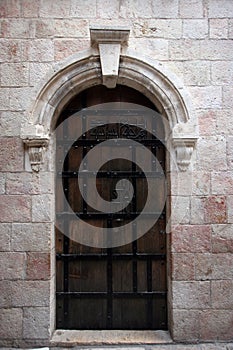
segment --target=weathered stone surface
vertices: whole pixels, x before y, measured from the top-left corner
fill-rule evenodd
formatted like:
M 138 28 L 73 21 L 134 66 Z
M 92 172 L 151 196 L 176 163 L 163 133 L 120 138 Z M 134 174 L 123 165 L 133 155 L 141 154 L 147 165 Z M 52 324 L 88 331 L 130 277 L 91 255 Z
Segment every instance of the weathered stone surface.
M 195 272 L 194 255 L 192 254 L 186 254 L 182 253 L 182 254 L 173 253 L 171 259 L 172 257 L 172 279 L 177 281 L 181 280 L 185 281 L 194 280 L 195 276 Z
M 0 91 L 0 99 L 1 107 L 1 111 L 8 110 L 10 106 L 9 89 L 7 88 L 2 88 Z
M 71 0 L 70 11 L 70 15 L 71 17 L 84 18 L 91 18 L 96 17 L 96 3 L 91 0 L 86 0 L 85 2 L 73 0 Z
M 89 48 L 90 44 L 89 40 L 75 39 L 66 39 L 68 40 L 62 39 L 56 39 L 54 40 L 55 60 L 60 60 L 65 58 L 79 51 Z
M 196 197 L 192 196 L 191 200 L 190 219 L 190 223 L 195 225 L 195 224 L 199 225 L 201 224 L 205 224 L 204 209 L 204 197 Z
M 22 46 L 21 46 L 19 41 L 14 39 L 7 40 L 2 38 L 1 40 L 0 38 L 0 51 L 1 53 L 0 58 L 0 62 L 20 62 L 23 57 Z
M 39 176 L 37 174 L 29 173 L 25 173 L 27 172 L 23 173 L 9 173 L 7 174 L 6 185 L 6 193 L 9 194 L 36 194 L 40 192 L 39 180 Z
M 14 137 L 15 138 L 10 138 L 2 137 L 4 138 L 0 138 L 0 156 L 1 160 L 0 165 L 0 171 L 19 171 L 23 170 L 23 145 L 22 141 L 18 138 Z
M 173 305 L 175 309 L 199 309 L 208 308 L 211 306 L 210 299 L 210 282 L 206 281 L 197 281 L 189 282 L 177 281 L 173 281 Z
M 118 17 L 119 12 L 119 3 L 115 1 L 107 0 L 97 0 L 97 17 L 104 18 L 109 18 L 109 19 Z
M 175 228 L 172 232 L 172 251 L 179 253 L 187 253 L 194 252 L 192 253 L 203 252 L 209 252 L 211 249 L 211 227 L 208 225 L 180 225 L 175 227 Z
M 229 253 L 220 253 L 218 254 L 197 254 L 195 257 L 195 269 L 196 279 L 199 280 L 214 280 L 218 279 L 220 280 L 229 279 L 229 280 L 233 278 L 233 264 L 232 255 Z
M 70 5 L 70 0 L 58 0 L 55 2 L 47 0 L 42 0 L 40 3 L 39 17 L 45 17 L 62 18 L 69 17 Z
M 141 20 L 137 19 L 139 20 L 133 22 L 133 28 L 135 37 L 150 37 L 165 38 L 174 39 L 181 38 L 182 34 L 182 21 L 179 19 L 155 19 Z
M 2 307 L 9 308 L 14 307 L 49 306 L 50 298 L 50 286 L 49 281 L 23 281 L 20 280 L 16 281 L 0 281 L 1 293 L 0 306 Z
M 227 0 L 221 0 L 223 1 L 215 0 L 210 0 L 212 1 L 208 1 L 209 8 L 208 6 L 209 11 L 208 13 L 210 18 L 214 18 L 231 17 L 231 15 L 233 11 L 233 4 L 231 1 Z
M 39 1 L 35 1 L 33 2 L 30 0 L 22 0 L 21 5 L 22 3 L 21 8 L 23 17 L 30 18 L 35 18 L 39 16 L 39 9 L 40 3 Z
M 3 37 L 8 38 L 29 38 L 32 36 L 31 23 L 29 20 L 21 19 L 9 19 L 11 20 L 6 20 L 2 21 L 2 31 Z
M 142 52 L 143 51 L 145 55 L 148 55 L 154 57 L 155 59 L 162 60 L 167 60 L 168 58 L 168 43 L 166 39 L 152 38 L 147 39 L 145 38 L 138 38 L 137 40 L 135 39 L 129 39 L 129 44 L 131 48 L 138 52 Z
M 5 192 L 5 185 L 6 179 L 5 178 L 5 174 L 0 174 L 0 194 L 4 194 Z
M 178 310 L 176 309 L 172 311 L 173 313 L 173 321 L 174 325 L 173 330 L 173 339 L 178 342 L 187 339 L 187 337 L 192 341 L 197 341 L 199 338 L 199 319 L 200 311 L 196 310 Z M 181 346 L 180 350 L 181 348 L 182 350 L 182 344 L 177 346 Z
M 173 18 L 178 17 L 178 7 L 179 3 L 178 0 L 172 0 L 169 2 L 169 6 L 167 6 L 167 4 L 166 0 L 158 0 L 155 2 L 156 1 L 152 1 L 152 7 L 153 15 L 157 18 Z
M 233 223 L 233 196 L 228 196 L 227 199 L 227 213 L 228 223 Z
M 29 62 L 30 61 L 37 62 L 35 61 L 44 62 L 49 62 L 54 60 L 54 48 L 53 41 L 48 39 L 38 39 L 31 41 L 27 48 Z
M 227 309 L 225 310 L 233 309 L 233 292 L 232 294 L 233 286 L 233 281 L 231 280 L 222 280 L 217 281 L 212 281 L 211 284 L 211 295 L 212 307 L 215 309 Z
M 229 252 L 233 253 L 233 226 L 232 224 L 228 224 L 226 225 L 212 225 L 212 252 L 215 253 L 220 253 Z
M 233 136 L 228 136 L 227 139 L 227 164 L 229 169 L 233 169 Z
M 191 93 L 193 98 L 193 102 L 196 106 L 197 110 L 199 108 L 207 109 L 208 108 L 217 108 L 217 109 L 222 107 L 222 91 L 220 87 L 216 86 L 207 86 L 203 87 L 199 86 L 201 87 L 190 87 L 189 89 Z
M 200 58 L 200 42 L 195 40 L 189 39 L 183 39 L 179 40 L 173 40 L 169 42 L 169 58 L 172 60 L 199 60 Z
M 186 20 L 183 20 L 183 36 L 184 38 L 195 39 L 203 39 L 207 37 L 208 35 L 208 20 L 206 19 L 190 19 Z
M 63 20 L 55 20 L 53 24 L 54 28 L 54 35 L 55 37 L 78 38 L 89 37 L 89 30 L 88 21 L 84 20 L 74 19 L 65 20 L 61 19 Z
M 0 195 L 0 211 L 1 213 L 0 222 L 27 222 L 31 221 L 31 199 L 29 196 L 9 195 Z
M 210 62 L 196 61 L 187 61 L 183 63 L 183 78 L 185 85 L 195 86 L 207 86 L 211 84 L 210 66 Z
M 233 322 L 233 314 L 232 310 L 206 310 L 201 313 L 200 318 L 200 335 L 201 339 L 206 340 L 210 340 L 214 338 L 216 339 L 216 338 L 220 340 L 227 340 L 231 341 L 233 336 L 233 330 L 232 326 Z
M 52 64 L 50 63 L 40 63 L 34 62 L 30 64 L 29 73 L 29 84 L 32 86 L 36 86 L 46 75 L 50 70 L 52 68 Z
M 232 108 L 233 106 L 233 101 L 231 97 L 233 92 L 233 87 L 231 86 L 223 86 L 223 107 L 226 108 Z
M 206 172 L 199 171 L 195 171 L 193 172 L 192 183 L 192 194 L 196 196 L 202 195 L 200 196 L 207 195 L 210 193 L 210 183 L 211 185 L 210 177 L 210 173 Z
M 47 38 L 45 39 L 52 38 L 55 34 L 54 21 L 51 19 L 39 19 L 41 20 L 37 20 L 34 22 L 35 30 L 35 37 L 38 38 Z
M 211 171 L 215 170 L 217 171 L 221 170 L 222 171 L 227 169 L 226 158 L 226 140 L 224 136 L 210 136 L 206 137 L 200 137 L 198 141 L 197 154 L 197 166 L 199 170 L 207 170 Z
M 171 218 L 172 224 L 186 224 L 190 222 L 190 198 L 185 196 L 173 196 L 171 199 L 171 206 L 172 214 Z
M 179 13 L 182 18 L 199 18 L 203 17 L 203 7 L 202 2 L 201 2 L 198 0 L 191 0 L 188 2 L 185 0 L 180 0 L 179 3 Z
M 226 196 L 209 196 L 204 199 L 204 213 L 205 223 L 226 223 L 227 221 Z
M 18 339 L 22 337 L 22 326 L 23 314 L 23 310 L 18 308 L 13 308 L 9 309 L 1 309 L 0 316 L 0 325 L 1 323 L 0 332 L 0 338 L 3 339 Z
M 214 60 L 231 60 L 233 47 L 233 43 L 229 40 L 225 40 L 221 41 L 217 40 L 204 40 L 200 41 L 200 54 L 199 59 Z
M 0 280 L 4 280 L 4 279 L 8 280 L 12 280 L 23 279 L 25 276 L 26 259 L 26 255 L 25 253 L 5 252 L 1 252 L 0 255 L 0 266 L 3 266 L 0 270 Z
M 28 79 L 29 74 L 28 63 L 3 63 L 1 68 L 2 70 L 1 78 L 1 82 L 2 86 L 10 87 L 11 86 L 27 86 L 29 78 Z
M 215 19 L 211 18 L 210 20 L 209 18 L 209 34 L 211 39 L 227 39 L 228 37 L 228 20 L 227 18 L 219 19 Z
M 24 111 L 28 109 L 31 103 L 31 99 L 32 89 L 31 87 L 13 87 L 11 88 L 10 101 L 10 108 L 8 108 L 12 111 Z
M 23 224 L 13 223 L 12 228 L 12 232 L 11 247 L 13 251 L 19 251 L 24 252 L 22 251 L 43 252 L 50 252 L 51 235 L 53 231 L 52 225 L 43 223 L 44 224 L 37 223 L 33 223 Z
M 22 122 L 24 122 L 26 118 L 25 117 L 24 113 L 20 112 L 7 111 L 4 111 L 0 112 L 0 134 L 7 137 L 18 136 L 20 135 L 20 131 Z
M 32 222 L 48 222 L 53 220 L 54 212 L 54 204 L 53 197 L 50 195 L 36 195 L 32 197 Z
M 23 329 L 23 338 L 26 339 L 48 339 L 49 335 L 49 318 L 50 312 L 49 308 L 43 307 L 37 307 L 35 308 L 24 308 Z
M 231 122 L 232 115 L 230 109 L 222 109 L 222 110 L 217 112 L 216 114 L 216 118 L 217 130 L 218 134 L 224 134 L 228 135 L 233 134 L 233 126 Z
M 148 18 L 152 17 L 152 8 L 150 0 L 146 0 L 143 4 L 140 0 L 132 1 L 134 0 L 127 0 L 125 1 L 120 3 L 119 13 L 119 17 L 128 19 L 141 17 L 142 18 Z M 159 15 L 155 17 L 159 18 Z
M 231 195 L 233 195 L 233 171 L 226 171 L 224 172 L 213 172 L 211 176 L 212 177 L 211 181 L 212 185 L 212 192 L 213 194 L 222 195 L 226 194 Z
M 221 85 L 225 84 L 230 86 L 233 78 L 233 62 L 227 62 L 229 61 L 224 62 L 220 61 L 222 62 L 212 62 L 211 67 L 211 73 L 213 84 L 217 85 Z
M 19 1 L 15 0 L 2 0 L 0 4 L 0 17 L 19 17 L 21 13 L 21 7 Z
M 1 252 L 8 251 L 10 250 L 11 236 L 12 227 L 11 224 L 8 224 L 0 223 L 0 250 Z
M 26 278 L 32 280 L 46 280 L 50 279 L 50 255 L 51 254 L 47 253 L 32 252 L 27 254 Z

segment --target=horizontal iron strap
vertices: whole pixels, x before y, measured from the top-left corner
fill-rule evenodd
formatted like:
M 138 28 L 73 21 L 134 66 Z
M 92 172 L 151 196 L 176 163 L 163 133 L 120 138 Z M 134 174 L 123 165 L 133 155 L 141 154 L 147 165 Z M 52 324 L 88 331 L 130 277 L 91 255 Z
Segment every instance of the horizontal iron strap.
M 145 260 L 149 259 L 156 260 L 165 260 L 166 258 L 166 254 L 155 253 L 153 254 L 112 254 L 112 260 Z M 57 253 L 56 256 L 57 260 L 106 260 L 108 256 L 107 254 L 61 254 Z
M 67 216 L 68 218 L 71 214 L 73 216 L 74 214 L 83 219 L 101 219 L 99 218 L 106 219 L 125 219 L 125 220 L 129 219 L 133 219 L 139 215 L 146 218 L 146 217 L 150 217 L 159 216 L 160 219 L 164 219 L 164 213 L 157 212 L 147 213 L 134 212 L 126 213 L 113 213 L 93 212 L 84 213 L 82 212 L 60 212 L 56 214 L 58 219 L 59 218 L 63 218 Z
M 114 298 L 133 298 L 131 297 L 137 298 L 141 298 L 162 297 L 166 297 L 167 293 L 167 291 L 156 291 L 152 292 L 112 292 L 111 295 Z M 62 298 L 66 297 L 87 298 L 106 298 L 110 295 L 106 292 L 56 292 L 56 296 Z
M 57 144 L 58 146 L 71 147 L 77 148 L 81 146 L 94 146 L 101 143 L 102 142 L 108 140 L 116 139 L 117 140 L 118 139 L 113 137 L 111 138 L 105 138 L 81 139 L 81 138 L 75 141 L 74 141 L 71 146 L 71 142 L 74 140 L 73 139 L 69 140 L 57 140 Z M 148 139 L 132 138 L 132 139 L 145 146 L 162 147 L 164 147 L 164 144 L 159 140 L 155 138 L 156 139 Z M 121 137 L 126 140 L 130 140 L 131 140 L 130 136 L 129 138 Z M 120 145 L 124 147 L 128 145 L 127 144 L 123 145 L 121 142 Z M 108 144 L 102 145 L 105 147 L 109 147 L 109 145 Z M 130 145 L 130 141 L 129 141 L 129 145 Z M 140 147 L 140 145 L 137 146 Z
M 123 177 L 123 178 L 127 177 L 134 178 L 164 178 L 164 173 L 158 172 L 145 172 L 115 171 L 96 172 L 90 171 L 63 171 L 65 172 L 60 173 L 59 171 L 58 176 L 64 178 L 73 178 L 95 176 L 98 178 L 118 178 Z

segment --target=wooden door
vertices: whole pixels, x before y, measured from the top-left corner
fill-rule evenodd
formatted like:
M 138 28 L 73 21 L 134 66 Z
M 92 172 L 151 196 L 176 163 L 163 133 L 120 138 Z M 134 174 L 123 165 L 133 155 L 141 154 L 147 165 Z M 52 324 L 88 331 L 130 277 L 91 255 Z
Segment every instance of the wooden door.
M 58 122 L 60 123 L 76 112 L 80 111 L 77 121 L 68 127 L 60 128 L 60 133 L 57 137 L 57 163 L 62 162 L 66 152 L 64 139 L 74 138 L 78 129 L 82 130 L 84 121 L 90 125 L 90 130 L 75 141 L 66 156 L 62 171 L 57 177 L 62 177 L 63 188 L 57 183 L 56 211 L 57 215 L 56 234 L 56 259 L 57 277 L 56 294 L 57 306 L 57 329 L 130 329 L 134 330 L 145 329 L 167 329 L 166 257 L 165 208 L 156 223 L 145 235 L 129 244 L 113 248 L 95 248 L 83 245 L 69 238 L 61 232 L 71 231 L 73 223 L 66 214 L 66 205 L 62 194 L 63 190 L 73 210 L 80 218 L 98 227 L 113 227 L 122 226 L 135 218 L 141 211 L 145 203 L 148 189 L 145 176 L 136 163 L 121 159 L 116 159 L 107 163 L 99 170 L 96 183 L 99 192 L 104 199 L 110 201 L 114 198 L 116 182 L 121 178 L 128 177 L 135 189 L 135 196 L 125 209 L 114 214 L 109 215 L 97 212 L 84 201 L 78 188 L 78 169 L 82 159 L 88 151 L 104 140 L 114 138 L 131 138 L 145 145 L 157 158 L 164 169 L 165 165 L 165 152 L 163 144 L 146 129 L 145 124 L 158 129 L 162 125 L 151 125 L 156 122 L 152 119 L 147 119 L 140 110 L 130 114 L 130 110 L 117 109 L 111 123 L 107 125 L 97 126 L 104 112 L 100 110 L 90 114 L 86 107 L 105 102 L 133 102 L 150 108 L 154 107 L 145 97 L 132 89 L 120 86 L 110 91 L 102 86 L 89 89 L 73 99 L 63 112 Z M 121 120 L 128 120 L 131 114 L 137 122 L 132 125 Z M 88 176 L 83 180 L 88 189 Z M 159 186 L 160 182 L 155 177 L 155 186 Z M 151 162 L 151 173 L 156 171 Z M 132 151 L 125 148 L 122 153 Z M 149 216 L 144 220 L 150 220 Z

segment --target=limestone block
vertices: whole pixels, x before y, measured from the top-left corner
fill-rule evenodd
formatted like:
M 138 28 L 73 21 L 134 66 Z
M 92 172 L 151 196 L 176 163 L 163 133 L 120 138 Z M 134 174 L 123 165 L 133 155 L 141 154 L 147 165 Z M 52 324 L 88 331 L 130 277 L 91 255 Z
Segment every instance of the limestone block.
M 50 38 L 54 36 L 55 34 L 54 21 L 51 19 L 39 19 L 34 22 L 35 30 L 35 37 L 38 38 Z
M 29 223 L 27 224 L 13 223 L 12 228 L 12 232 L 11 247 L 13 251 L 21 251 L 46 252 L 50 252 L 50 247 L 51 235 L 54 234 L 53 229 L 53 225 L 42 223 L 44 224 L 36 223 L 32 223 L 34 224 Z
M 204 203 L 204 215 L 205 223 L 226 223 L 227 221 L 226 196 L 210 196 L 205 198 Z
M 36 86 L 46 75 L 50 70 L 52 67 L 52 63 L 42 63 L 32 62 L 34 63 L 30 63 L 29 72 L 29 84 L 32 86 Z
M 23 338 L 26 339 L 48 339 L 49 335 L 49 316 L 50 312 L 49 308 L 43 307 L 39 307 L 35 308 L 25 308 L 24 310 L 23 327 Z
M 1 85 L 4 86 L 8 87 L 13 86 L 19 86 L 17 87 L 24 86 L 28 86 L 29 78 L 29 67 L 28 63 L 21 63 L 23 64 L 17 63 L 3 63 L 1 67 Z
M 207 136 L 213 135 L 211 136 L 216 135 L 216 134 L 219 129 L 217 129 L 217 125 L 219 118 L 220 115 L 222 115 L 222 111 L 210 109 L 204 110 L 202 109 L 197 111 L 198 122 L 199 126 L 199 130 L 200 136 L 204 136 L 209 135 Z
M 0 195 L 0 211 L 1 213 L 0 222 L 27 222 L 31 221 L 31 199 L 29 196 L 13 195 Z
M 13 39 L 7 39 L 4 38 L 0 39 L 0 62 L 19 62 L 24 58 L 25 58 L 22 50 L 22 46 L 20 42 L 20 41 Z
M 192 181 L 192 193 L 197 196 L 200 195 L 200 196 L 207 195 L 210 193 L 210 187 L 211 183 L 210 178 L 210 172 L 196 171 L 192 174 L 193 183 Z
M 8 38 L 17 38 L 19 39 L 24 38 L 28 38 L 32 37 L 33 31 L 32 33 L 31 22 L 28 20 L 26 20 L 22 18 L 20 19 L 16 19 L 4 20 L 2 23 L 2 29 L 3 37 Z
M 70 5 L 70 0 L 57 0 L 56 2 L 49 0 L 42 0 L 40 3 L 39 17 L 58 18 L 62 18 L 69 17 Z
M 199 338 L 199 319 L 200 311 L 196 310 L 180 310 L 176 309 L 172 311 L 173 315 L 173 339 L 176 341 L 187 341 L 188 338 L 189 340 L 190 341 L 197 341 Z M 178 347 L 181 349 L 179 344 Z
M 53 204 L 54 205 L 53 201 L 53 197 L 54 196 L 45 194 L 43 195 L 38 195 L 32 196 L 32 221 L 35 222 L 48 222 L 53 220 L 54 212 Z
M 226 156 L 226 140 L 224 136 L 209 136 L 207 137 L 200 137 L 198 141 L 197 152 L 197 166 L 199 170 L 208 170 L 210 171 L 214 170 L 219 171 L 223 171 L 227 169 Z
M 212 281 L 211 286 L 211 291 L 212 307 L 215 309 L 233 309 L 233 292 L 232 294 L 233 286 L 233 281 L 229 280 L 221 280 L 217 281 Z
M 178 16 L 178 7 L 179 3 L 178 0 L 170 0 L 169 3 L 165 0 L 155 0 L 157 1 L 152 1 L 152 11 L 153 15 L 157 18 L 177 18 Z
M 0 250 L 1 252 L 5 251 L 9 251 L 10 250 L 11 238 L 11 230 L 12 232 L 11 224 L 8 224 L 0 223 Z
M 26 279 L 33 280 L 49 280 L 50 278 L 50 255 L 49 253 L 31 252 L 27 254 L 27 260 L 26 275 Z
M 85 0 L 85 2 L 81 1 L 73 0 L 71 0 L 70 9 L 70 15 L 71 17 L 84 18 L 91 18 L 96 17 L 96 3 L 91 0 Z
M 220 111 L 216 112 L 216 116 L 217 130 L 218 134 L 220 134 L 233 135 L 233 123 L 231 122 L 232 120 L 232 111 L 229 109 L 223 109 Z
M 171 218 L 171 222 L 174 224 L 178 224 L 182 223 L 185 224 L 189 223 L 190 219 L 190 198 L 187 196 L 174 196 L 170 199 L 172 200 L 171 207 L 171 211 L 172 213 Z
M 233 19 L 229 18 L 231 19 L 228 19 L 229 25 L 228 33 L 229 37 L 229 39 L 233 39 Z
M 229 169 L 233 169 L 233 136 L 228 136 L 227 139 L 227 161 L 228 167 Z
M 215 86 L 202 86 L 198 87 L 190 87 L 189 90 L 193 98 L 193 104 L 198 108 L 208 109 L 209 108 L 219 108 L 219 110 L 222 106 L 222 91 L 221 87 Z
M 227 39 L 228 37 L 228 20 L 227 18 L 221 19 L 214 18 L 210 18 L 209 21 L 209 34 L 211 39 Z
M 5 192 L 5 180 L 6 182 L 5 178 L 5 174 L 0 174 L 0 194 L 4 194 Z
M 155 59 L 160 60 L 167 60 L 168 58 L 168 44 L 167 40 L 163 39 L 152 38 L 148 39 L 144 38 L 140 38 L 136 39 L 129 39 L 129 46 L 136 51 L 141 53 L 142 52 L 146 55 L 151 56 Z
M 6 110 L 10 109 L 10 92 L 8 88 L 1 88 L 0 91 L 0 107 L 2 111 L 5 110 Z
M 208 1 L 208 6 L 209 10 L 208 14 L 210 18 L 218 18 L 231 17 L 233 12 L 233 2 L 229 0 L 220 0 L 222 1 L 216 0 L 210 0 L 212 1 Z
M 199 58 L 201 59 L 212 60 L 222 60 L 220 61 L 227 60 L 232 60 L 233 42 L 230 40 L 221 40 L 223 41 L 215 40 L 203 40 L 201 41 L 200 42 L 200 54 Z
M 0 135 L 9 137 L 14 136 L 20 136 L 20 134 L 21 124 L 26 121 L 26 118 L 24 113 L 23 112 L 3 111 L 1 112 L 0 113 Z
M 36 194 L 40 193 L 39 176 L 36 175 L 38 174 L 25 172 L 26 173 L 21 172 L 23 173 L 9 173 L 7 174 L 6 187 L 6 193 L 9 194 Z
M 195 274 L 194 254 L 190 254 L 182 253 L 183 254 L 177 253 L 173 253 L 171 259 L 172 257 L 172 279 L 177 281 L 181 280 L 185 281 L 194 280 Z
M 183 20 L 183 36 L 184 38 L 195 39 L 203 39 L 207 37 L 208 37 L 208 20 L 206 19 L 189 19 L 187 20 Z
M 120 2 L 119 17 L 122 18 L 126 18 L 128 19 L 141 17 L 142 18 L 148 18 L 152 17 L 152 8 L 151 1 L 149 0 L 142 2 L 139 0 L 127 0 L 123 2 Z M 155 16 L 158 17 L 160 16 Z
M 172 60 L 199 60 L 200 58 L 200 43 L 198 40 L 188 39 L 182 39 L 178 40 L 170 40 L 169 43 L 169 59 Z
M 21 13 L 21 5 L 19 1 L 17 0 L 2 0 L 0 4 L 0 7 L 1 17 L 20 17 Z
M 224 62 L 220 61 L 222 62 L 212 62 L 211 68 L 212 78 L 213 84 L 218 85 L 222 85 L 226 84 L 227 85 L 231 85 L 233 78 L 233 62 Z
M 191 282 L 177 281 L 173 281 L 173 305 L 175 309 L 198 309 L 209 308 L 211 303 L 210 302 L 210 282 L 206 281 L 195 281 Z
M 23 148 L 22 141 L 18 138 L 10 138 L 2 137 L 4 138 L 0 138 L 0 156 L 1 160 L 0 165 L 0 171 L 22 171 L 23 169 Z
M 233 279 L 233 264 L 232 253 L 207 254 L 206 254 L 196 254 L 195 259 L 195 274 L 196 280 L 229 280 Z
M 182 34 L 182 20 L 178 19 L 152 19 L 144 20 L 138 19 L 133 22 L 133 32 L 135 37 L 153 37 L 165 39 L 165 38 L 172 39 L 177 39 L 181 38 Z
M 89 40 L 77 39 L 55 39 L 54 42 L 55 57 L 55 61 L 58 61 L 65 58 L 70 56 L 71 55 L 78 52 L 79 51 L 86 49 L 90 47 L 90 42 Z
M 191 211 L 190 218 L 190 223 L 193 224 L 205 224 L 204 211 L 204 197 L 198 197 L 192 196 L 191 201 L 191 206 L 190 213 Z
M 118 1 L 106 0 L 97 0 L 97 17 L 104 18 L 109 18 L 109 19 L 118 17 L 119 13 L 119 3 Z
M 0 265 L 4 268 L 0 269 L 0 280 L 13 280 L 24 279 L 25 275 L 26 259 L 26 255 L 25 253 L 5 252 L 1 252 L 0 255 Z
M 224 172 L 213 172 L 211 181 L 212 183 L 212 192 L 213 194 L 222 195 L 224 194 L 233 195 L 233 172 L 231 171 L 226 171 Z
M 201 1 L 199 0 L 191 0 L 188 2 L 185 0 L 180 0 L 179 3 L 179 13 L 182 18 L 202 18 L 203 16 L 203 6 Z
M 210 68 L 210 64 L 209 62 L 197 61 L 187 61 L 183 63 L 183 78 L 185 85 L 190 86 L 194 85 L 201 86 L 206 86 L 210 85 L 211 81 Z
M 223 107 L 226 108 L 231 108 L 232 110 L 233 106 L 233 101 L 232 97 L 233 91 L 233 87 L 231 86 L 223 86 Z
M 212 252 L 215 253 L 222 253 L 229 252 L 233 253 L 233 225 L 231 224 L 221 224 L 219 225 L 215 224 L 213 225 L 212 226 Z
M 172 232 L 172 251 L 179 253 L 188 253 L 207 252 L 211 251 L 211 227 L 208 225 L 178 225 Z
M 1 292 L 0 305 L 2 307 L 27 307 L 35 306 L 33 307 L 42 306 L 49 306 L 50 296 L 50 285 L 49 281 L 25 281 L 20 280 L 16 281 L 0 281 Z
M 21 5 L 22 12 L 22 16 L 28 18 L 35 18 L 39 16 L 39 12 L 40 2 L 36 1 L 32 2 L 31 0 L 21 0 L 22 6 Z
M 205 310 L 201 313 L 200 318 L 200 338 L 205 341 L 214 339 L 223 340 L 227 340 L 231 341 L 233 336 L 233 326 L 232 328 L 233 320 L 233 314 L 232 310 Z
M 54 48 L 53 41 L 48 39 L 37 39 L 32 41 L 31 41 L 27 48 L 28 52 L 28 57 L 29 61 L 49 62 L 54 60 Z
M 32 88 L 30 87 L 12 87 L 10 91 L 10 105 L 9 110 L 14 111 L 23 111 L 28 110 L 30 105 L 32 101 L 31 100 Z
M 55 34 L 54 32 L 55 37 L 68 38 L 74 38 L 76 37 L 81 38 L 85 37 L 88 38 L 89 36 L 89 28 L 88 21 L 84 20 L 74 19 L 70 19 L 68 20 L 54 20 L 54 28 Z
M 22 337 L 22 326 L 23 314 L 23 310 L 18 308 L 11 308 L 9 309 L 1 309 L 0 316 L 0 325 L 1 323 L 0 332 L 0 338 L 3 339 L 10 339 L 10 340 L 14 339 L 18 339 Z

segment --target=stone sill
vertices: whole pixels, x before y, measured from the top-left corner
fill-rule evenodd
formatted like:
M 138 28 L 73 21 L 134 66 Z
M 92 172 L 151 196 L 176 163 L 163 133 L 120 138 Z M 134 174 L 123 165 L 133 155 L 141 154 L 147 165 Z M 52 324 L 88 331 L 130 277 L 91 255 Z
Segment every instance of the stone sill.
M 105 330 L 101 331 L 87 330 L 83 331 L 73 330 L 56 330 L 54 333 L 50 343 L 51 346 L 64 346 L 87 345 L 113 345 L 126 344 L 130 345 L 137 344 L 169 344 L 173 342 L 168 331 L 138 331 L 116 330 Z

